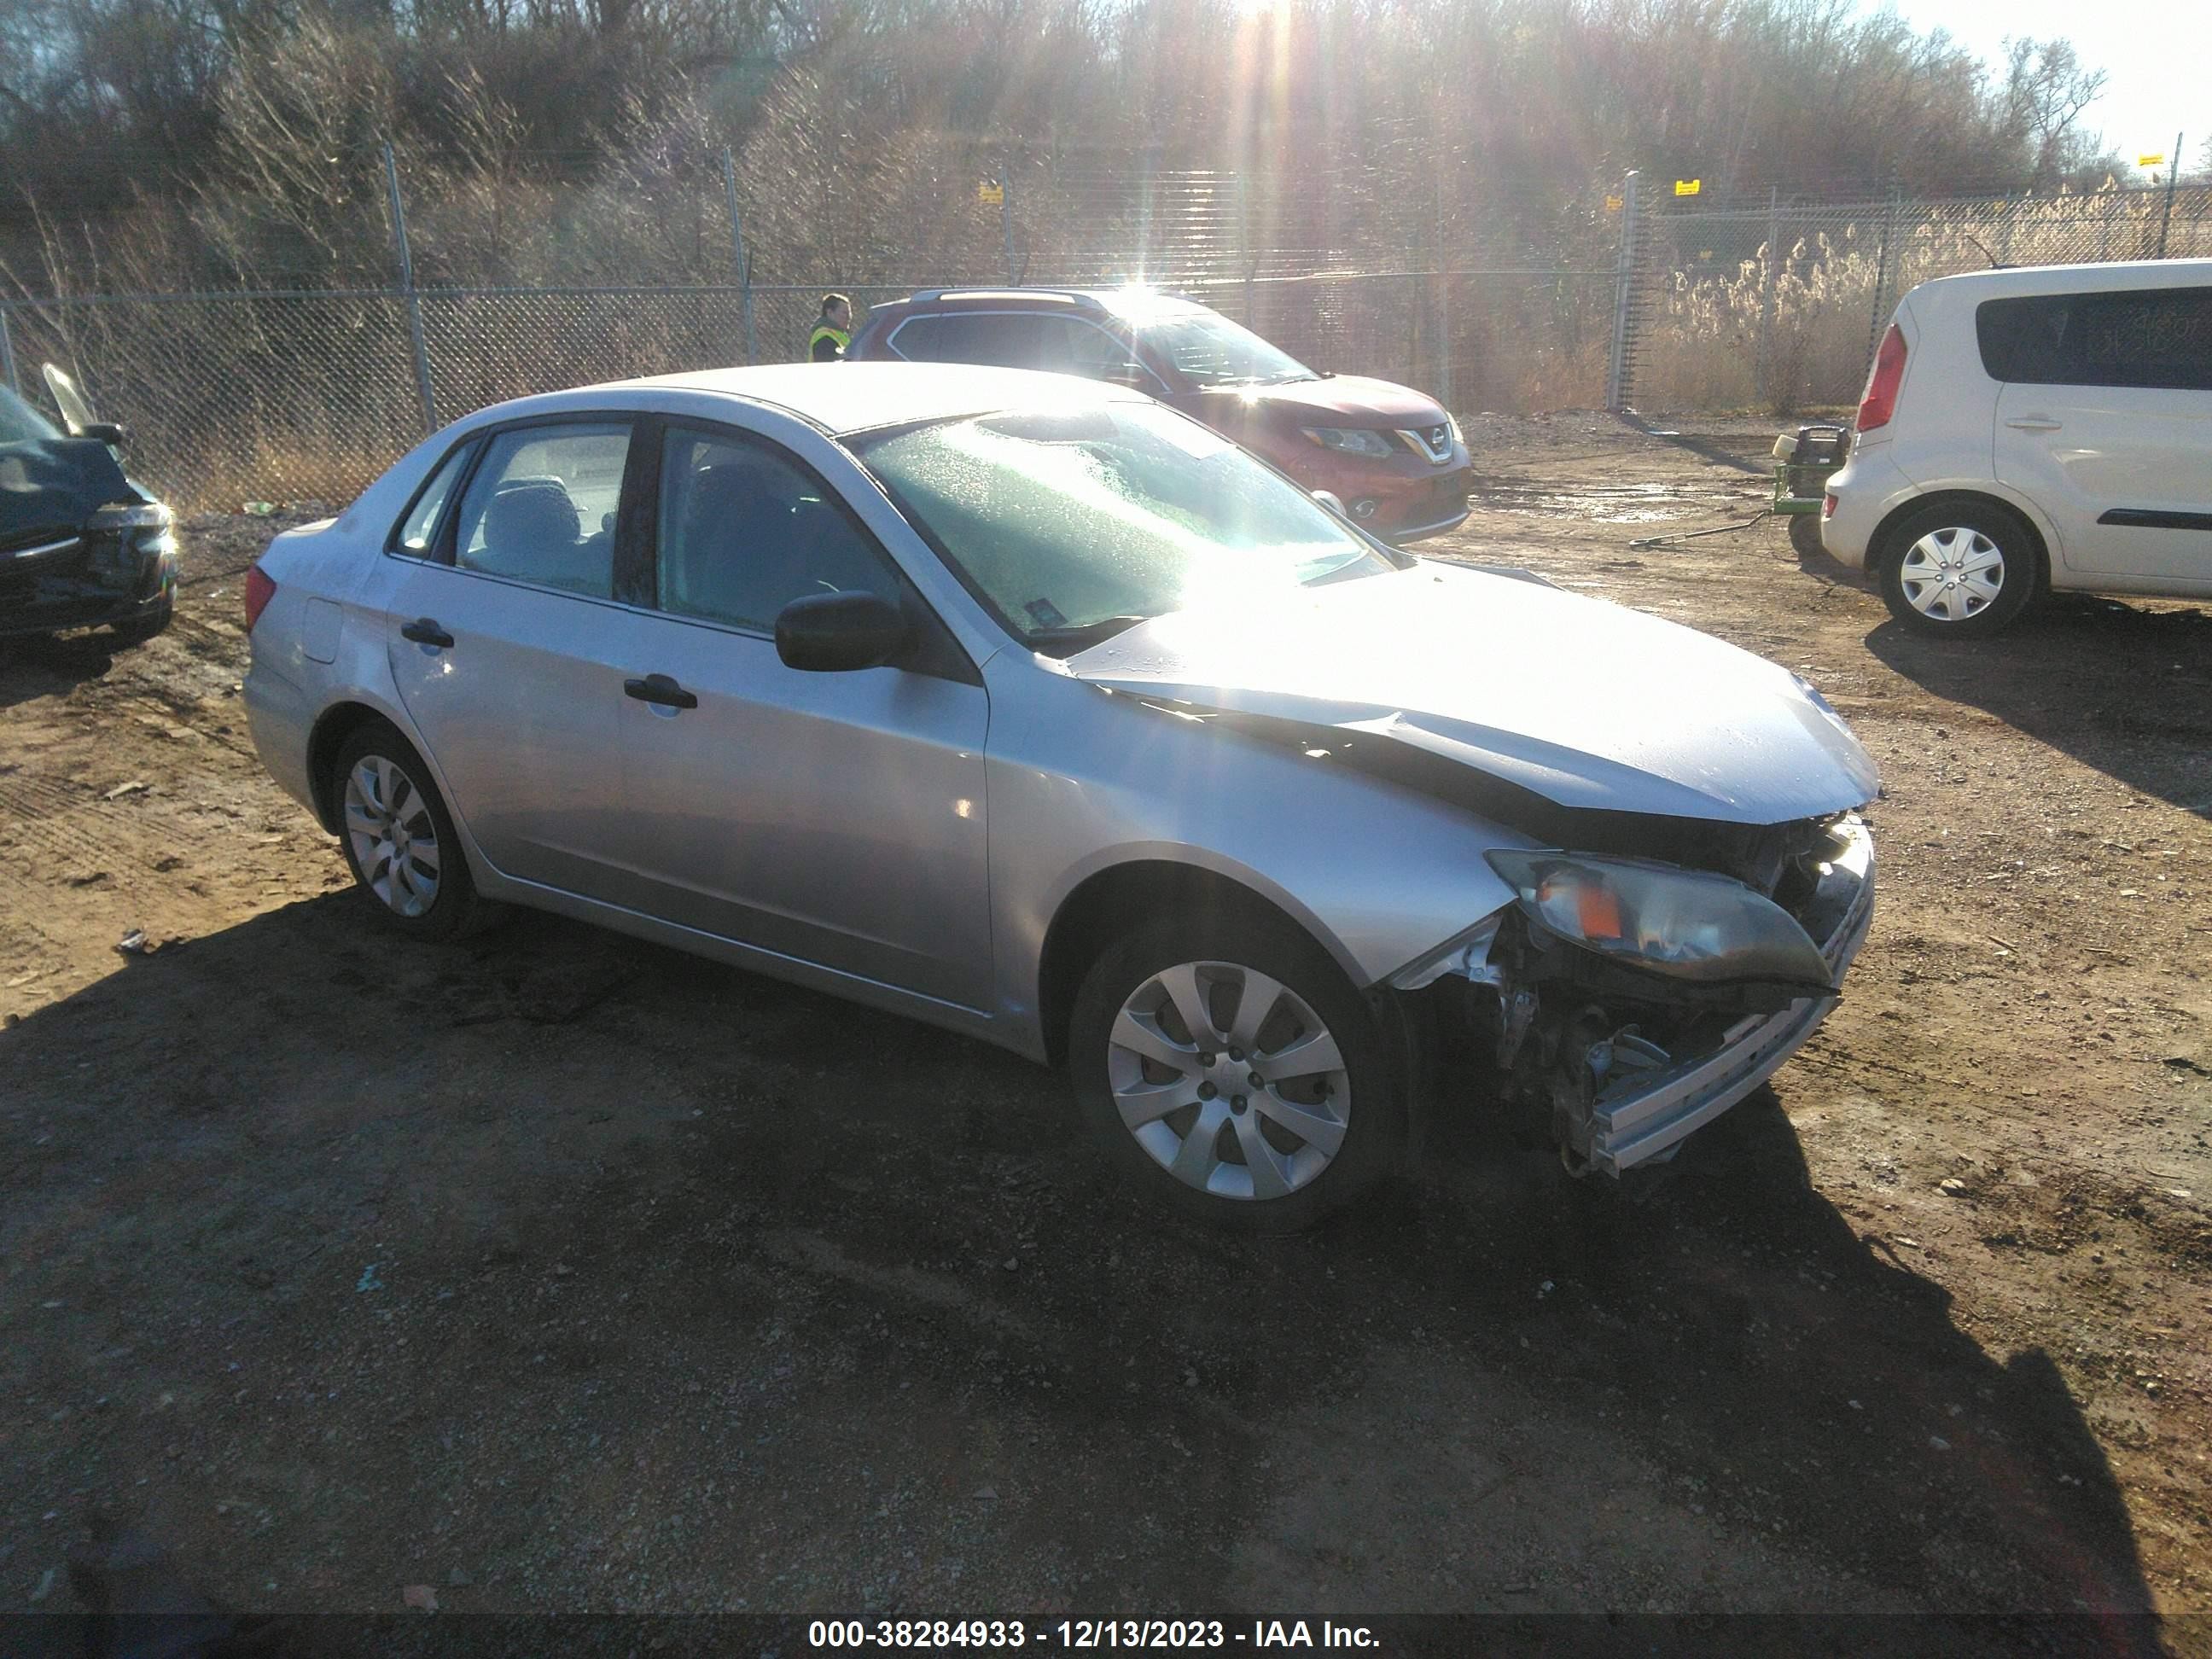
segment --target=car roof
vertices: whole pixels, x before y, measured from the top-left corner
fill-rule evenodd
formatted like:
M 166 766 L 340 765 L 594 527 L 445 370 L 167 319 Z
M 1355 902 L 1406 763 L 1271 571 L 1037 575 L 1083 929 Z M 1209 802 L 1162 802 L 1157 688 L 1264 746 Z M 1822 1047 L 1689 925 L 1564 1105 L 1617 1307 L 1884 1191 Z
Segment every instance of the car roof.
M 1923 289 L 1939 289 L 1948 294 L 1985 297 L 2069 292 L 2084 289 L 2104 290 L 2139 289 L 2212 285 L 2212 259 L 2142 260 L 1996 268 L 1935 278 L 1920 285 Z
M 1048 309 L 1066 307 L 1125 317 L 1158 312 L 1189 312 L 1205 310 L 1203 304 L 1187 296 L 1139 283 L 1091 288 L 1031 285 L 980 286 L 919 290 L 899 303 L 912 306 L 978 306 L 1034 305 Z
M 611 384 L 624 387 L 659 387 L 716 394 L 781 408 L 836 435 L 926 420 L 954 418 L 1013 408 L 1080 405 L 1144 400 L 1143 394 L 1124 387 L 1043 372 L 956 364 L 884 361 L 824 364 L 802 363 L 689 371 Z

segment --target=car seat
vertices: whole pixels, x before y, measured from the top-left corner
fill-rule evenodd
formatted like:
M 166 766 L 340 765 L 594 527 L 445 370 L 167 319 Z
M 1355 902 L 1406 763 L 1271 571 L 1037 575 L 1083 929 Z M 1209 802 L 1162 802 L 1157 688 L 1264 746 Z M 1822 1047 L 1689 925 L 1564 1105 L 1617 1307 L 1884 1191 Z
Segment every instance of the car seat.
M 529 578 L 542 576 L 548 554 L 574 546 L 579 538 L 581 520 L 566 487 L 557 478 L 544 477 L 511 480 L 501 484 L 485 509 L 480 527 L 480 547 L 469 560 L 474 567 L 504 574 Z
M 678 517 L 673 548 L 665 538 L 660 579 L 664 609 L 732 623 L 770 627 L 792 579 L 787 567 L 797 553 L 788 532 L 790 509 L 761 466 L 747 459 L 710 464 L 694 473 Z

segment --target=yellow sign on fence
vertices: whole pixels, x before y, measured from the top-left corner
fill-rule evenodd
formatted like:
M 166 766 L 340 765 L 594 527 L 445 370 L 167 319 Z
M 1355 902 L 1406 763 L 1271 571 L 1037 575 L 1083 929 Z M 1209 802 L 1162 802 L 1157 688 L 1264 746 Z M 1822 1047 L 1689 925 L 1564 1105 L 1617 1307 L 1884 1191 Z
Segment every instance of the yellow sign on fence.
M 977 187 L 977 200 L 984 205 L 1002 205 L 1004 202 L 1004 187 L 997 181 L 987 180 L 980 183 Z
M 1676 197 L 1687 197 L 1698 195 L 1701 191 L 1701 179 L 1679 179 L 1674 181 L 1674 191 Z
M 2149 167 L 2160 165 L 2166 160 L 2164 153 L 2139 155 L 2138 159 L 2138 167 Z
M 1608 212 L 1616 212 L 1621 210 L 1624 205 L 1624 198 L 1618 195 L 1608 195 L 1604 201 L 1605 210 Z

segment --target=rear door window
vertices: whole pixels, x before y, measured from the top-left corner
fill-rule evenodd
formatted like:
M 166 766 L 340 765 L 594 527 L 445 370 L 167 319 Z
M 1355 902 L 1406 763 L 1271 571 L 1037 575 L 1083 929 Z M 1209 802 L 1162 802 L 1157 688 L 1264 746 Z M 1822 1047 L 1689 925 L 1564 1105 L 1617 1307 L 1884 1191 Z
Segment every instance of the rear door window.
M 493 435 L 463 499 L 454 536 L 455 562 L 461 568 L 602 599 L 612 597 L 614 532 L 630 435 L 627 422 L 576 422 L 517 428 Z
M 1047 325 L 1062 320 L 1028 313 L 945 313 L 912 317 L 896 330 L 890 344 L 902 356 L 914 361 L 956 362 L 998 367 L 1036 368 L 1048 366 L 1045 360 L 1057 349 L 1064 357 L 1066 347 L 1057 336 L 1048 337 Z
M 2212 391 L 2212 287 L 2027 296 L 1985 301 L 1976 310 L 1978 339 L 1985 370 L 1996 380 L 2015 383 Z

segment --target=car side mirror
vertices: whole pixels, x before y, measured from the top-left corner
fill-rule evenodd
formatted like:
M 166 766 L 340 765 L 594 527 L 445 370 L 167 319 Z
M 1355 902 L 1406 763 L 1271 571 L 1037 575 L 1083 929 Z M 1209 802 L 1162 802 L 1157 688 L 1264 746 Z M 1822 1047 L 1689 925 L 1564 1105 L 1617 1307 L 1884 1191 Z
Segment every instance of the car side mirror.
M 1146 390 L 1152 382 L 1151 375 L 1140 364 L 1131 362 L 1106 366 L 1099 377 L 1107 383 L 1136 390 Z
M 906 647 L 913 634 L 908 620 L 898 606 L 875 592 L 857 592 L 815 594 L 792 600 L 775 618 L 775 638 L 779 657 L 787 666 L 805 672 L 846 672 L 883 666 Z
M 98 441 L 113 448 L 119 448 L 125 441 L 126 435 L 125 428 L 119 425 L 109 422 L 95 422 L 81 427 L 73 435 Z
M 1314 499 L 1338 517 L 1349 520 L 1350 515 L 1343 500 L 1332 491 L 1323 489 L 1311 491 Z

